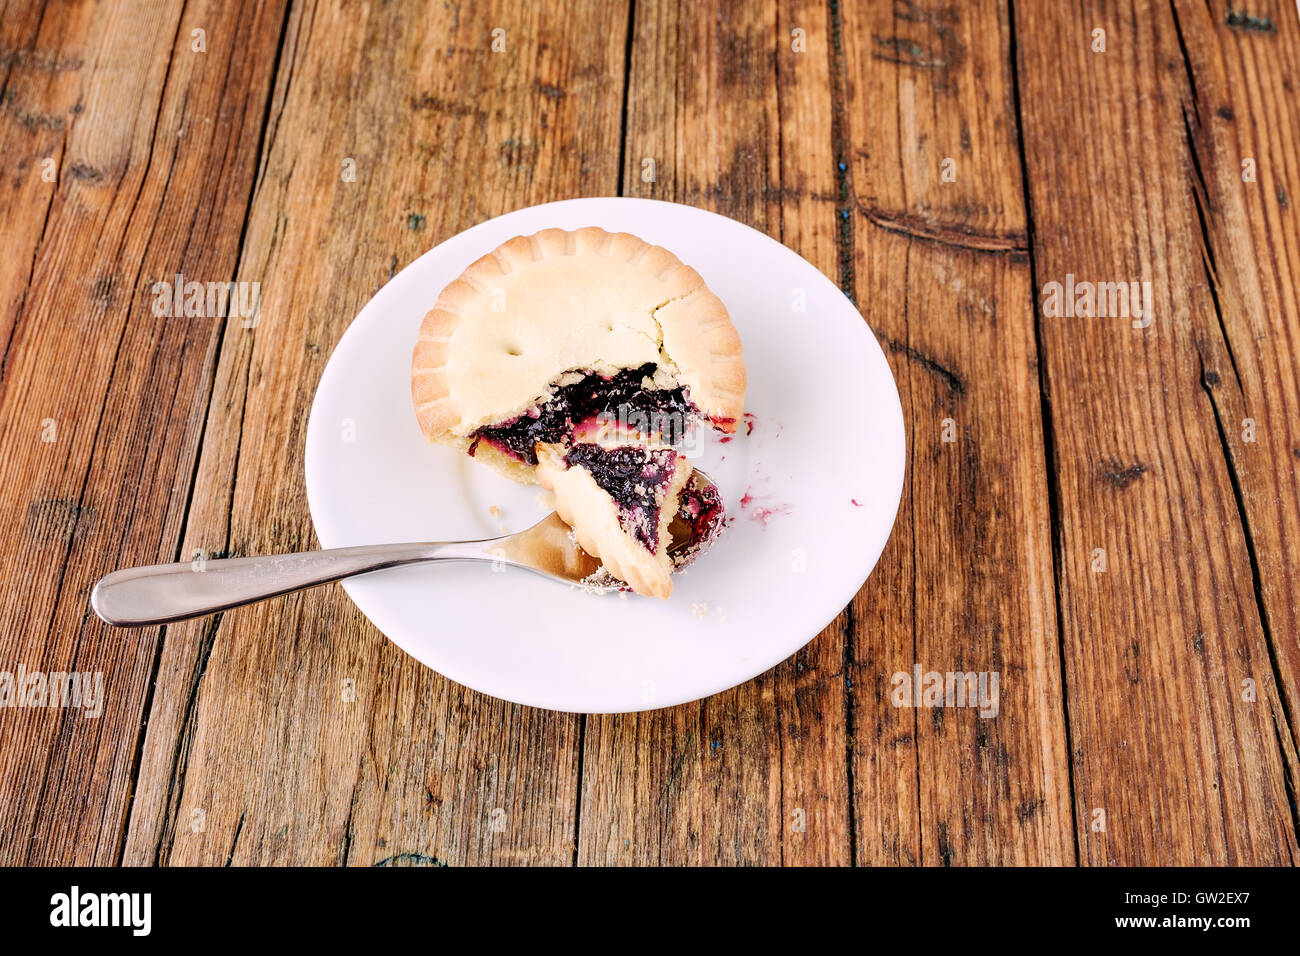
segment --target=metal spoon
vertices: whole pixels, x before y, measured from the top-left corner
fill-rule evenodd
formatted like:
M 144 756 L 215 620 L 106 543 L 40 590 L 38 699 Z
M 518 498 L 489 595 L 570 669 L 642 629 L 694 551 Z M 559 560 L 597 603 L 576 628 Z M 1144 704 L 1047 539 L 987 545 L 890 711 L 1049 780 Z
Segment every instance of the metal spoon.
M 460 542 L 381 544 L 277 555 L 161 564 L 121 570 L 106 575 L 95 585 L 89 602 L 97 615 L 109 624 L 120 626 L 154 625 L 205 615 L 346 578 L 391 568 L 442 561 L 478 561 L 533 571 L 560 582 L 595 592 L 617 591 L 624 585 L 607 575 L 588 581 L 602 566 L 575 543 L 568 526 L 554 512 L 535 525 L 518 533 L 495 538 Z M 690 525 L 673 520 L 670 554 L 693 544 Z M 696 469 L 699 482 L 713 484 L 706 474 Z
M 130 568 L 109 573 L 94 586 L 89 603 L 106 623 L 119 626 L 146 626 L 200 616 L 354 576 L 397 567 L 443 561 L 477 561 L 530 570 L 567 584 L 578 585 L 602 566 L 573 542 L 567 525 L 554 512 L 537 524 L 516 534 L 475 541 L 384 544 L 255 557 L 202 560 Z M 615 585 L 582 585 L 600 591 L 617 589 Z

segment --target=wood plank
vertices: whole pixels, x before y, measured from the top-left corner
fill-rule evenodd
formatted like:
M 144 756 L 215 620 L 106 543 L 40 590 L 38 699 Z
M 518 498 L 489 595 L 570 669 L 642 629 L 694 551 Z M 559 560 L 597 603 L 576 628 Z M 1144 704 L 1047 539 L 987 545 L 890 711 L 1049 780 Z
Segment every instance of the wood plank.
M 586 864 L 841 864 L 850 860 L 843 616 L 791 659 L 745 685 L 693 704 L 640 714 L 590 717 L 586 721 L 578 862 Z M 754 4 L 706 16 L 690 4 L 639 1 L 635 6 L 623 183 L 626 194 L 683 202 L 725 213 L 782 240 L 831 275 L 837 271 L 827 14 L 824 5 L 783 0 L 780 4 Z M 795 52 L 792 30 L 803 30 L 806 49 Z M 646 158 L 654 160 L 655 181 L 643 180 Z
M 906 3 L 840 5 L 846 96 L 843 138 L 852 190 L 853 287 L 895 370 L 909 427 L 909 473 L 900 518 L 880 567 L 857 601 L 854 655 L 854 769 L 859 863 L 1060 864 L 1075 860 L 1059 665 L 1047 494 L 1024 205 L 1016 137 L 1008 20 L 997 4 Z M 893 674 L 924 672 L 997 672 L 1000 710 L 989 718 L 970 708 L 895 707 Z
M 184 548 L 239 554 L 285 551 L 315 546 L 302 483 L 303 425 L 328 353 L 358 310 L 400 265 L 471 224 L 520 206 L 580 194 L 608 194 L 616 190 L 626 11 L 593 1 L 560 10 L 501 1 L 458 8 L 437 2 L 358 7 L 333 2 L 294 5 L 281 54 L 262 176 L 255 196 L 239 276 L 262 283 L 262 317 L 255 330 L 226 329 Z M 127 849 L 129 862 L 406 865 L 573 861 L 577 793 L 578 717 L 511 706 L 450 683 L 399 652 L 363 618 L 339 588 L 270 602 L 168 629 Z M 505 29 L 506 53 L 490 52 L 494 28 Z M 356 182 L 341 178 L 343 159 L 356 159 Z M 355 701 L 340 691 L 351 680 Z
M 1251 576 L 1251 559 L 1205 373 L 1230 381 L 1213 288 L 1207 278 L 1196 196 L 1196 165 L 1183 112 L 1196 109 L 1182 49 L 1207 49 L 1197 32 L 1225 29 L 1198 15 L 1176 18 L 1169 4 L 1144 5 L 1141 11 L 1016 4 L 1014 15 L 1036 278 L 1041 293 L 1048 282 L 1150 282 L 1141 329 L 1127 317 L 1040 317 L 1059 512 L 1059 583 L 1081 858 L 1095 864 L 1277 864 L 1295 861 L 1297 849 L 1279 740 L 1292 736 L 1283 722 Z M 1239 316 L 1254 303 L 1232 300 L 1266 262 L 1244 248 L 1223 259 L 1218 295 L 1225 316 Z M 1265 96 L 1248 85 L 1200 106 L 1202 124 L 1223 104 L 1249 113 L 1248 102 Z M 1091 52 L 1093 29 L 1106 29 L 1106 52 Z M 1091 570 L 1096 548 L 1107 550 L 1106 572 Z M 1258 698 L 1243 700 L 1242 681 L 1256 680 Z M 1277 340 L 1258 346 L 1272 354 L 1286 350 Z M 1281 408 L 1257 412 L 1275 426 Z
M 219 320 L 155 316 L 151 284 L 179 271 L 206 280 L 230 280 L 250 189 L 274 46 L 277 4 L 190 4 L 189 16 L 208 27 L 206 52 L 194 54 L 175 5 L 130 3 L 115 6 L 59 5 L 42 24 L 33 44 L 8 61 L 2 164 L 30 176 L 47 153 L 56 157 L 60 177 L 48 195 L 20 187 L 17 242 L 34 250 L 30 284 L 21 290 L 22 270 L 6 269 L 2 296 L 15 324 L 6 359 L 0 417 L 6 448 L 0 460 L 0 528 L 6 588 L 0 602 L 0 665 L 52 672 L 77 671 L 103 674 L 103 716 L 90 720 L 74 709 L 4 710 L 0 718 L 0 860 L 33 863 L 114 863 L 119 859 L 142 721 L 156 657 L 158 631 L 112 632 L 89 614 L 88 589 L 99 576 L 121 565 L 174 559 L 197 448 Z M 250 26 L 250 36 L 238 35 L 235 24 Z
M 0 20 L 0 126 L 12 174 L 6 190 L 0 190 L 0 221 L 5 224 L 6 255 L 0 258 L 0 359 L 7 352 L 21 307 L 29 291 L 36 250 L 45 231 L 49 210 L 57 192 L 58 172 L 68 126 L 78 111 L 87 46 L 92 41 L 93 7 L 89 4 L 65 4 L 48 11 L 38 2 L 15 4 Z
M 1300 21 L 1284 3 L 1256 7 L 1258 28 L 1230 24 L 1230 6 L 1222 2 L 1206 5 L 1176 4 L 1175 25 L 1182 37 L 1189 84 L 1182 106 L 1196 179 L 1193 186 L 1205 239 L 1207 279 L 1223 335 L 1200 339 L 1203 387 L 1209 392 L 1246 526 L 1248 548 L 1281 699 L 1269 697 L 1269 706 L 1285 703 L 1271 718 L 1279 731 L 1292 793 L 1300 789 L 1300 762 L 1297 758 L 1297 719 L 1300 709 L 1300 552 L 1293 543 L 1300 540 L 1300 221 L 1300 129 L 1295 110 L 1295 76 L 1300 75 Z M 1254 422 L 1253 442 L 1245 439 L 1247 418 Z

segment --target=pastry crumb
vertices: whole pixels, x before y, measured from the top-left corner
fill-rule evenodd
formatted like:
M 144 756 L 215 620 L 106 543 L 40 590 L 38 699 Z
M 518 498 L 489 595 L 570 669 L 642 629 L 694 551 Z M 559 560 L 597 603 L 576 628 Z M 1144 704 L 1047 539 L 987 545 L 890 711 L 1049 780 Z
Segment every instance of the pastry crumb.
M 692 612 L 696 617 L 703 618 L 708 615 L 708 606 L 706 602 L 693 602 L 691 608 Z
M 615 589 L 621 597 L 625 597 L 626 584 L 612 575 L 603 565 L 580 581 L 577 586 L 588 593 L 603 594 Z
M 500 507 L 494 504 L 488 508 L 490 514 L 494 517 L 500 517 Z

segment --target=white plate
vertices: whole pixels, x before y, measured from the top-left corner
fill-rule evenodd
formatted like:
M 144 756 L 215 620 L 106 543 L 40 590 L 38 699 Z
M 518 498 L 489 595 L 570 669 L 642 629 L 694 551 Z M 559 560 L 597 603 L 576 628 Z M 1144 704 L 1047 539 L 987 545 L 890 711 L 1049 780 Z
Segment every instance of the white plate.
M 762 673 L 802 647 L 840 612 L 865 581 L 886 543 L 901 494 L 906 449 L 901 406 L 887 362 L 868 326 L 841 291 L 802 257 L 744 224 L 695 208 L 645 199 L 599 198 L 556 202 L 517 211 L 470 228 L 416 259 L 373 297 L 340 340 L 321 379 L 306 434 L 306 488 L 315 528 L 323 548 L 402 541 L 474 539 L 525 528 L 546 515 L 536 488 L 516 485 L 460 452 L 425 442 L 414 417 L 409 388 L 410 355 L 422 319 L 441 289 L 473 261 L 513 236 L 553 227 L 595 226 L 633 233 L 669 249 L 696 269 L 726 304 L 744 343 L 753 431 L 726 443 L 709 440 L 696 460 L 720 485 L 734 521 L 710 551 L 677 580 L 671 599 L 585 594 L 520 570 L 494 571 L 490 564 L 446 564 L 387 571 L 343 583 L 361 611 L 398 646 L 434 670 L 478 691 L 527 705 L 577 712 L 625 712 L 667 706 L 709 696 Z

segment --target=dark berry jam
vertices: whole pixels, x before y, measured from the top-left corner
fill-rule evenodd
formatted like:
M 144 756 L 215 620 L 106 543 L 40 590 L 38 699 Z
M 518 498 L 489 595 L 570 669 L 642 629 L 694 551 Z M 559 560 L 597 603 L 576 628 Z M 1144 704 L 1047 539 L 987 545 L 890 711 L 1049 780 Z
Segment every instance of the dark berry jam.
M 725 507 L 719 491 L 715 486 L 701 479 L 698 473 L 693 473 L 681 494 L 678 511 L 670 527 L 675 542 L 679 544 L 684 541 L 688 543 L 680 547 L 675 547 L 672 553 L 674 567 L 679 570 L 687 566 L 710 545 L 722 528 L 725 515 Z
M 473 454 L 480 440 L 485 440 L 514 457 L 531 465 L 538 464 L 534 446 L 539 442 L 567 444 L 575 428 L 596 418 L 624 424 L 641 432 L 674 444 L 683 439 L 687 422 L 699 414 L 681 386 L 670 389 L 646 389 L 643 382 L 654 377 L 656 366 L 651 362 L 638 368 L 622 370 L 610 378 L 590 373 L 579 382 L 557 388 L 546 402 L 508 422 L 482 427 L 475 431 L 468 453 Z
M 571 467 L 580 467 L 588 473 L 602 490 L 612 498 L 618 507 L 621 524 L 650 551 L 657 551 L 663 487 L 671 481 L 677 466 L 677 453 L 670 449 L 653 449 L 631 446 L 608 448 L 592 443 L 577 443 L 565 454 L 565 462 Z

